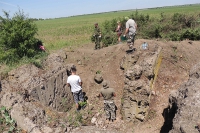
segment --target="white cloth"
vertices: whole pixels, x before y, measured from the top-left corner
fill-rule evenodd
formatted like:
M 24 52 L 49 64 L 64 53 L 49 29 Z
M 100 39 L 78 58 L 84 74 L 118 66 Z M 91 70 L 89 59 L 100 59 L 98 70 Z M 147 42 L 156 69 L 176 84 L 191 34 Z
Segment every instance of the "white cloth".
M 129 35 L 133 34 L 137 31 L 136 30 L 135 24 L 136 24 L 134 20 L 133 19 L 129 19 L 126 23 L 126 28 L 129 28 Z
M 82 88 L 80 85 L 81 80 L 79 76 L 77 75 L 70 75 L 67 80 L 67 83 L 69 83 L 71 87 L 71 92 L 76 92 L 81 90 Z

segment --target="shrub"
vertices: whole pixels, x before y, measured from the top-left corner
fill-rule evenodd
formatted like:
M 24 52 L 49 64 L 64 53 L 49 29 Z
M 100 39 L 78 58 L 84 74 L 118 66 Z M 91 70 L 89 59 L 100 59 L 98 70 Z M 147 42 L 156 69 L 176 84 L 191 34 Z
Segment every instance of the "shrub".
M 160 18 L 150 18 L 149 14 L 145 15 L 141 14 L 136 10 L 136 11 L 127 17 L 132 18 L 136 21 L 138 27 L 137 30 L 137 38 L 146 38 L 144 39 L 161 38 L 166 39 L 174 41 L 180 41 L 184 39 L 196 40 L 200 40 L 200 15 L 194 16 L 194 14 L 187 14 L 175 13 L 171 16 L 172 15 L 165 15 L 163 11 L 160 15 Z M 125 26 L 126 20 L 123 18 L 117 18 L 119 19 L 114 19 L 110 21 L 105 21 L 103 24 L 103 37 L 102 42 L 103 42 L 105 46 L 110 46 L 108 45 L 116 44 L 117 40 L 117 36 L 114 30 L 117 27 L 116 22 L 117 20 L 121 20 L 123 30 L 125 30 Z
M 2 53 L 0 56 L 0 60 L 3 61 L 8 64 L 18 62 L 21 58 L 25 56 L 29 57 L 33 57 L 37 54 L 39 50 L 37 46 L 37 44 L 39 40 L 34 37 L 37 33 L 37 28 L 33 21 L 29 19 L 24 15 L 23 11 L 18 10 L 20 11 L 16 13 L 15 13 L 13 17 L 11 19 L 9 15 L 6 11 L 3 11 L 4 13 L 5 18 L 4 19 L 1 15 L 0 18 L 0 22 L 1 20 L 0 27 L 0 52 Z
M 105 45 L 103 46 L 107 46 L 111 45 L 116 44 L 117 40 L 117 35 L 115 31 L 117 25 L 117 21 L 118 20 L 114 19 L 110 21 L 106 21 L 102 24 L 103 26 L 102 33 L 103 37 L 102 38 L 102 43 Z
M 113 32 L 112 31 L 105 33 L 104 31 L 103 35 L 102 42 L 104 45 L 105 46 L 113 45 L 117 43 L 117 37 L 116 32 Z
M 196 30 L 191 29 L 187 29 L 183 31 L 181 35 L 182 40 L 183 39 L 196 40 L 200 40 L 200 30 L 199 32 L 200 29 L 194 29 Z

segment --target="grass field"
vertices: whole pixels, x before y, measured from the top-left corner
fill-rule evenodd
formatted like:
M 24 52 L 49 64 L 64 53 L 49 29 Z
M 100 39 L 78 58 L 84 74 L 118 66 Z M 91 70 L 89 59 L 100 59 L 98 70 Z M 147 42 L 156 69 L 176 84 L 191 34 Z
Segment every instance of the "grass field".
M 76 46 L 83 45 L 89 43 L 91 43 L 90 38 L 93 32 L 94 24 L 96 22 L 98 22 L 101 28 L 101 25 L 104 21 L 109 20 L 121 18 L 125 16 L 128 16 L 135 12 L 136 9 L 132 9 L 134 10 L 118 11 L 109 12 L 94 14 L 88 14 L 63 18 L 60 18 L 44 20 L 36 21 L 36 25 L 38 26 L 38 33 L 37 38 L 41 39 L 46 47 L 50 50 L 55 50 L 63 48 L 67 46 Z M 172 15 L 175 13 L 182 13 L 189 14 L 187 13 L 196 14 L 200 14 L 200 4 L 197 4 L 193 5 L 176 6 L 168 7 L 161 7 L 149 9 L 138 9 L 139 14 L 147 14 L 151 17 L 160 17 L 160 14 L 163 13 L 166 15 Z

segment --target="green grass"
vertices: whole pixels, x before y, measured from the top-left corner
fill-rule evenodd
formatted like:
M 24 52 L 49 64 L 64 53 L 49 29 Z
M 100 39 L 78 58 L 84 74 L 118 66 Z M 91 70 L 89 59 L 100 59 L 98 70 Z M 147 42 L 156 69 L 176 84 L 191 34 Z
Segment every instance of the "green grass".
M 60 18 L 44 20 L 37 21 L 35 22 L 38 27 L 38 35 L 37 37 L 42 40 L 45 46 L 50 50 L 55 50 L 63 48 L 69 46 L 76 46 L 85 45 L 83 44 L 91 43 L 90 37 L 93 33 L 94 23 L 98 22 L 101 29 L 102 27 L 102 23 L 106 21 L 107 20 L 117 19 L 121 18 L 125 16 L 129 16 L 135 12 L 135 8 L 134 10 L 118 11 L 109 12 L 94 14 L 90 14 L 75 16 L 68 17 L 64 18 Z M 160 17 L 161 12 L 165 14 L 163 15 L 172 15 L 175 13 L 187 13 L 200 14 L 200 4 L 197 4 L 193 5 L 177 6 L 157 8 L 147 9 L 140 9 L 137 11 L 141 14 L 147 14 L 151 17 Z
M 171 15 L 175 13 L 186 13 L 186 14 L 190 13 L 195 14 L 199 14 L 200 12 L 200 4 L 194 4 L 196 5 L 191 5 L 179 6 L 163 7 L 161 9 L 161 7 L 149 9 L 147 10 L 139 10 L 140 13 L 148 14 L 152 17 L 155 17 L 160 16 L 160 13 L 163 13 L 167 15 Z

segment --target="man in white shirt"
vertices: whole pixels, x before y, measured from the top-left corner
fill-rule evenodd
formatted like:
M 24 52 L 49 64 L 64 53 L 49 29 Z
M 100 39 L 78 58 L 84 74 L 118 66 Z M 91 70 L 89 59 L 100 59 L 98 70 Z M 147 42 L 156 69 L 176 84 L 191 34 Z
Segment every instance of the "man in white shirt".
M 70 88 L 71 86 L 71 92 L 73 93 L 74 99 L 74 100 L 76 104 L 77 112 L 79 109 L 79 104 L 80 100 L 82 102 L 84 101 L 82 89 L 82 83 L 81 78 L 77 75 L 76 74 L 76 68 L 77 67 L 73 66 L 71 68 L 71 74 L 67 79 L 67 83 Z

